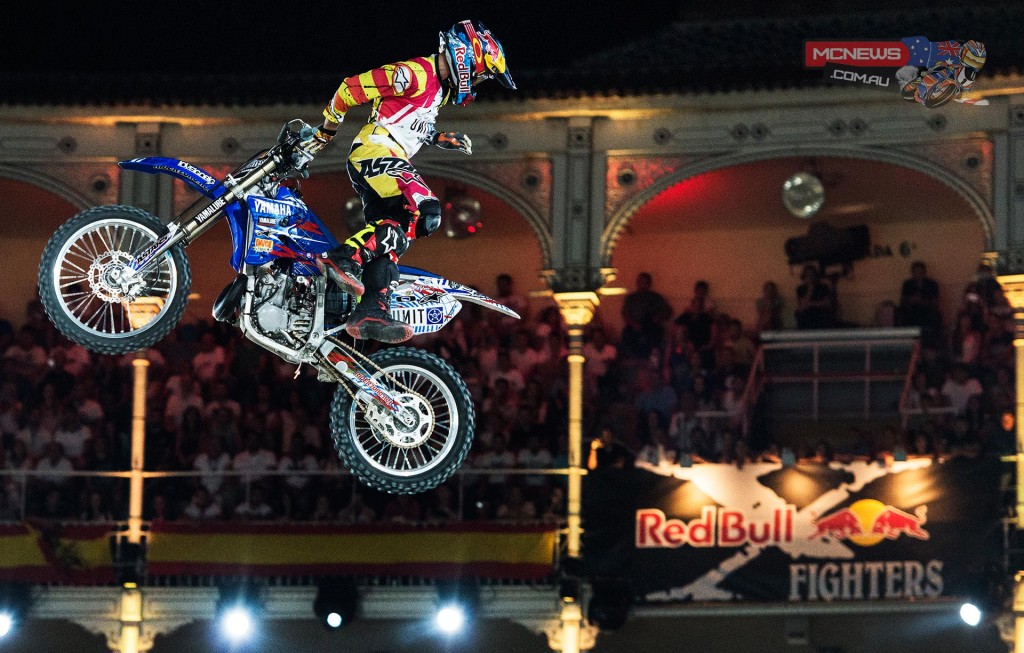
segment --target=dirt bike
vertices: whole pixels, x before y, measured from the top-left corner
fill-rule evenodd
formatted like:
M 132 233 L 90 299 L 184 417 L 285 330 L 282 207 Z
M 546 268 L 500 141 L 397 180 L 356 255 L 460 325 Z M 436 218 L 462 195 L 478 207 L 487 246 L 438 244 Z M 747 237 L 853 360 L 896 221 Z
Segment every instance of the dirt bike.
M 974 67 L 962 65 L 941 65 L 928 70 L 904 85 L 901 90 L 901 95 L 905 100 L 918 102 L 929 108 L 938 108 L 959 97 L 973 85 L 978 72 Z
M 332 438 L 342 463 L 363 483 L 386 492 L 410 494 L 425 491 L 447 480 L 465 460 L 472 443 L 475 419 L 472 401 L 463 380 L 447 362 L 418 348 L 388 347 L 368 357 L 338 338 L 356 301 L 336 287 L 324 273 L 321 255 L 339 244 L 291 187 L 296 177 L 307 177 L 310 157 L 300 145 L 314 130 L 298 119 L 283 126 L 276 146 L 255 155 L 222 180 L 183 160 L 161 157 L 144 157 L 118 163 L 124 169 L 177 177 L 203 196 L 166 226 L 155 216 L 131 206 L 101 206 L 82 211 L 56 230 L 44 249 L 39 270 L 39 292 L 47 314 L 59 330 L 72 341 L 101 354 L 123 354 L 151 346 L 169 333 L 183 317 L 192 278 L 184 247 L 226 217 L 233 245 L 230 264 L 239 273 L 214 302 L 213 317 L 236 325 L 248 339 L 291 363 L 314 365 L 320 380 L 338 383 L 330 411 Z M 422 270 L 402 266 L 400 284 L 392 298 L 391 315 L 412 325 L 416 334 L 434 333 L 456 316 L 465 301 L 479 304 L 516 318 L 516 312 L 470 288 Z

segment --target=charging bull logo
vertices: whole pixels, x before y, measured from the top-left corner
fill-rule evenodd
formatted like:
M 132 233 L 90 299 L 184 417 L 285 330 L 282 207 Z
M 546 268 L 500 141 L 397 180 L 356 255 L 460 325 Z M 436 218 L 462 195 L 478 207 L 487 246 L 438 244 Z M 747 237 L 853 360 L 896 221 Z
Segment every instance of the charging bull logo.
M 930 534 L 922 528 L 926 521 L 927 505 L 919 506 L 912 514 L 873 499 L 865 499 L 855 502 L 849 506 L 819 518 L 812 523 L 815 529 L 808 538 L 812 540 L 825 538 L 847 540 L 861 546 L 873 546 L 884 539 L 895 540 L 902 535 L 921 540 L 929 540 Z

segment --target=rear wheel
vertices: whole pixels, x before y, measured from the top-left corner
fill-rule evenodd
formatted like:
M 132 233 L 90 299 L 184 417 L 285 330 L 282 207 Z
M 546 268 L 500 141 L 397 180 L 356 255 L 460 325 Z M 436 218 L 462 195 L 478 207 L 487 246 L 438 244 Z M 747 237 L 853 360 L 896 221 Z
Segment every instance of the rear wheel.
M 466 459 L 473 439 L 475 420 L 472 401 L 464 382 L 454 369 L 438 357 L 418 349 L 400 347 L 383 350 L 369 358 L 380 368 L 372 377 L 386 386 L 402 405 L 405 419 L 399 419 L 376 403 L 353 400 L 348 388 L 340 386 L 336 390 L 331 410 L 331 431 L 336 449 L 345 466 L 363 483 L 376 489 L 395 494 L 412 494 L 430 490 L 450 478 Z
M 137 281 L 125 282 L 133 258 L 154 243 L 167 230 L 158 218 L 137 208 L 125 206 L 101 206 L 83 211 L 60 227 L 45 247 L 39 267 L 39 290 L 42 303 L 52 322 L 69 339 L 93 351 L 105 354 L 122 354 L 150 346 L 160 340 L 178 323 L 185 309 L 191 281 L 189 265 L 181 245 L 177 245 L 156 260 Z

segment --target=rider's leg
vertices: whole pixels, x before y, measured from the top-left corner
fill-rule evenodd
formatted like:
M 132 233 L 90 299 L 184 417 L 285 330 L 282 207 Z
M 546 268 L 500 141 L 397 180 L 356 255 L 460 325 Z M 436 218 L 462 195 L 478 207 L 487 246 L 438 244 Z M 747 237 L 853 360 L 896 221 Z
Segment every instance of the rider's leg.
M 441 221 L 439 201 L 435 198 L 423 201 L 419 210 L 404 232 L 398 230 L 395 221 L 383 220 L 356 234 L 355 238 L 372 227 L 372 234 L 357 242 L 345 241 L 352 256 L 364 265 L 362 278 L 365 286 L 365 293 L 347 323 L 346 332 L 356 338 L 377 340 L 392 343 L 402 342 L 412 337 L 414 331 L 410 325 L 392 318 L 389 312 L 391 298 L 399 277 L 397 261 L 415 238 L 428 236 L 438 229 Z

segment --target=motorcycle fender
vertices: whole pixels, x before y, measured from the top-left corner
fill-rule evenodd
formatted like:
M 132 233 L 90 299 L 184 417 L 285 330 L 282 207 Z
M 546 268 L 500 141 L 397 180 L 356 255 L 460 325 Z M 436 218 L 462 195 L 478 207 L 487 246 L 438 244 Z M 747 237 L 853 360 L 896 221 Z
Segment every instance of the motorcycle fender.
M 119 162 L 119 166 L 124 169 L 143 172 L 150 174 L 167 174 L 180 179 L 195 190 L 208 197 L 214 199 L 224 194 L 225 190 L 222 184 L 208 172 L 188 162 L 173 158 L 165 157 L 143 157 Z
M 403 266 L 399 266 L 400 270 L 400 279 L 403 283 L 398 290 L 406 289 L 411 294 L 416 294 L 423 298 L 436 299 L 441 295 L 447 295 L 461 302 L 465 301 L 486 307 L 513 318 L 522 319 L 515 311 L 491 298 L 473 289 L 458 283 L 442 278 L 420 269 Z

